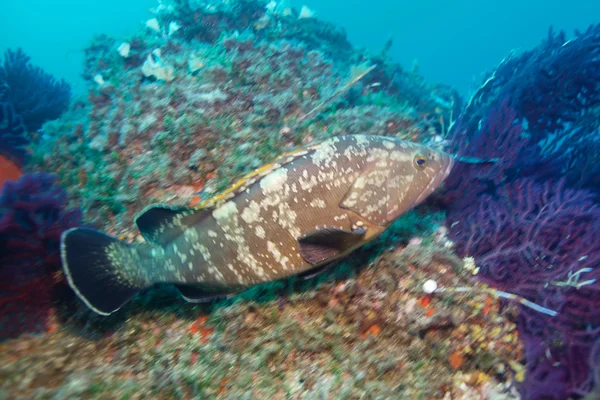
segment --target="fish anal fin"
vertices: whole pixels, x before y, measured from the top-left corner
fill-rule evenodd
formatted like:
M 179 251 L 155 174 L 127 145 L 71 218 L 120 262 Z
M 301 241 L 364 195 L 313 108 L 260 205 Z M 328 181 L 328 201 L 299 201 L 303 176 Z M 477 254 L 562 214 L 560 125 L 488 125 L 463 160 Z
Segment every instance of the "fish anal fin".
M 209 290 L 199 287 L 188 285 L 175 285 L 184 299 L 189 302 L 194 303 L 202 303 L 209 302 L 215 300 L 223 299 L 233 297 L 238 291 L 221 291 Z
M 323 227 L 309 233 L 298 239 L 300 252 L 303 258 L 312 265 L 319 265 L 329 260 L 333 260 L 361 243 L 364 238 L 366 232 L 366 228 L 359 228 L 353 231 L 350 231 L 334 227 Z
M 135 217 L 135 222 L 143 237 L 150 243 L 157 245 L 164 246 L 185 232 L 185 230 L 198 222 L 206 216 L 210 214 L 209 209 L 196 209 L 179 206 L 156 204 L 147 207 Z
M 327 271 L 333 268 L 333 266 L 337 264 L 334 262 L 329 262 L 331 263 L 324 264 L 297 275 L 299 278 L 305 280 L 311 279 L 326 272 Z

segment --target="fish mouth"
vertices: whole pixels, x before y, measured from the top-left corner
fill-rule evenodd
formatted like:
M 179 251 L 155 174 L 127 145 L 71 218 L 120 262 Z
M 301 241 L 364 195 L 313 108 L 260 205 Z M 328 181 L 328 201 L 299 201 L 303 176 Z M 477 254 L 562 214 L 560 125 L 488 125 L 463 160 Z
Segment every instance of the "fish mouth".
M 444 161 L 442 164 L 442 168 L 443 172 L 435 176 L 430 183 L 427 188 L 428 191 L 431 187 L 435 187 L 430 193 L 434 191 L 443 183 L 450 174 L 453 168 L 454 164 L 454 158 L 444 153 Z M 445 163 L 445 168 L 444 166 Z
M 440 184 L 448 177 L 452 170 L 455 162 L 454 158 L 449 155 L 445 154 L 446 162 L 447 164 L 443 174 L 441 175 L 441 179 Z

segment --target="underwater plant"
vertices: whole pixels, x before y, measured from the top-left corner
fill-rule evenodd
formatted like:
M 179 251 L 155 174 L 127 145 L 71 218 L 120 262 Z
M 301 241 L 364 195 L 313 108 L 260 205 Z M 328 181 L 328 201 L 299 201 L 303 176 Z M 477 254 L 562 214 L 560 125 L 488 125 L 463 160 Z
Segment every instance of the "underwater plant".
M 58 282 L 61 282 L 59 245 L 61 233 L 65 230 L 81 224 L 82 213 L 77 209 L 66 209 L 67 196 L 65 191 L 58 185 L 56 177 L 45 173 L 23 175 L 18 182 L 6 182 L 0 200 L 0 340 L 28 331 L 39 331 L 45 329 Z
M 5 51 L 3 63 L 0 67 L 0 85 L 3 89 L 0 93 L 0 101 L 12 103 L 16 113 L 21 116 L 28 131 L 35 131 L 41 127 L 44 122 L 58 118 L 68 107 L 71 91 L 69 84 L 64 80 L 58 80 L 38 67 L 30 65 L 30 58 L 20 48 L 15 51 L 9 49 Z

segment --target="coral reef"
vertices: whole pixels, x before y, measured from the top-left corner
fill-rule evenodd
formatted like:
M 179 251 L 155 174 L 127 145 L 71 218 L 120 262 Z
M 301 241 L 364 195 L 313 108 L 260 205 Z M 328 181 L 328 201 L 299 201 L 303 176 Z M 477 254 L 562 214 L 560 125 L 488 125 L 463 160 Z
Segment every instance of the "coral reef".
M 32 132 L 38 130 L 46 121 L 58 118 L 68 107 L 71 93 L 69 84 L 63 80 L 58 81 L 40 68 L 30 65 L 30 58 L 20 48 L 15 51 L 7 49 L 4 55 L 4 61 L 0 69 L 0 85 L 2 89 L 0 96 L 0 101 L 11 103 L 17 114 L 21 116 L 28 131 Z
M 317 50 L 324 53 L 327 57 L 349 61 L 351 57 L 355 56 L 355 50 L 348 40 L 344 30 L 328 22 L 314 18 L 300 18 L 300 11 L 280 5 L 270 9 L 267 1 L 244 0 L 231 2 L 176 0 L 172 6 L 164 6 L 157 8 L 156 27 L 158 31 L 168 33 L 172 36 L 180 36 L 189 41 L 196 41 L 204 43 L 215 44 L 224 32 L 229 32 L 250 30 L 260 39 L 271 40 L 275 38 L 283 40 L 301 41 L 309 50 Z M 178 28 L 176 32 L 171 31 L 174 22 Z
M 18 182 L 7 182 L 0 198 L 0 340 L 26 332 L 46 330 L 57 284 L 61 281 L 59 243 L 62 231 L 81 224 L 81 214 L 79 210 L 64 210 L 67 195 L 57 184 L 56 178 L 48 174 L 25 174 Z

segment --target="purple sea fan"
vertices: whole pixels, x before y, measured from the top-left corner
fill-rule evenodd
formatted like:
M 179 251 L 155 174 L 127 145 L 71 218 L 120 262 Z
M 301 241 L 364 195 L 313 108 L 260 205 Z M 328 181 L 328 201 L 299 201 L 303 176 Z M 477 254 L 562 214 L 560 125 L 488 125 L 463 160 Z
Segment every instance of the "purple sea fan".
M 526 156 L 520 157 L 519 176 L 530 176 L 543 180 L 566 175 L 568 186 L 598 191 L 596 161 L 587 164 L 597 156 L 597 123 L 600 100 L 600 24 L 591 26 L 584 32 L 578 32 L 569 41 L 563 31 L 557 34 L 551 29 L 546 40 L 535 48 L 519 54 L 514 52 L 504 59 L 496 69 L 487 75 L 481 87 L 474 93 L 460 118 L 460 126 L 469 136 L 478 130 L 480 124 L 493 114 L 500 103 L 505 102 L 514 112 L 524 128 L 528 142 Z
M 521 179 L 500 187 L 494 195 L 481 195 L 472 204 L 449 210 L 450 237 L 457 243 L 457 252 L 462 256 L 472 256 L 480 268 L 479 279 L 495 288 L 513 293 L 559 313 L 554 317 L 542 314 L 529 308 L 521 307 L 518 325 L 520 334 L 524 340 L 528 375 L 522 390 L 525 398 L 539 398 L 539 391 L 548 386 L 550 380 L 561 379 L 553 383 L 558 400 L 589 391 L 592 371 L 587 358 L 579 356 L 589 351 L 594 342 L 600 338 L 600 269 L 600 209 L 589 192 L 565 188 L 564 180 L 540 184 L 528 179 Z
M 25 125 L 29 131 L 35 131 L 41 127 L 44 122 L 58 118 L 68 106 L 71 93 L 70 85 L 64 80 L 59 81 L 41 69 L 30 64 L 30 58 L 20 48 L 15 51 L 9 50 L 5 52 L 3 65 L 0 65 L 0 84 L 5 90 L 0 95 L 0 101 L 6 101 L 12 103 L 17 114 L 21 116 Z
M 20 167 L 24 164 L 27 156 L 27 152 L 26 147 L 29 143 L 29 139 L 25 136 L 26 130 L 21 117 L 16 114 L 11 103 L 0 103 L 0 155 L 8 159 Z
M 16 336 L 25 331 L 38 331 L 44 329 L 52 304 L 55 286 L 60 279 L 60 259 L 59 246 L 61 233 L 65 230 L 81 224 L 81 214 L 79 210 L 65 210 L 67 195 L 58 184 L 54 176 L 43 173 L 25 175 L 17 182 L 7 182 L 0 198 L 0 339 Z
M 460 207 L 462 201 L 470 202 L 480 193 L 503 182 L 514 168 L 520 164 L 527 149 L 528 140 L 523 136 L 523 129 L 513 109 L 509 107 L 507 99 L 497 105 L 475 131 L 468 127 L 461 116 L 452 129 L 451 136 L 452 147 L 450 151 L 462 158 L 473 158 L 481 160 L 493 160 L 493 162 L 479 164 L 457 163 L 445 183 L 446 191 L 443 200 L 453 208 Z
M 591 194 L 585 191 L 565 189 L 563 181 L 538 184 L 531 180 L 522 179 L 501 187 L 496 191 L 496 196 L 484 195 L 471 206 L 450 215 L 450 223 L 454 225 L 451 232 L 459 244 L 458 251 L 464 255 L 475 256 L 482 271 L 482 279 L 503 290 L 509 289 L 527 297 L 535 296 L 534 286 L 565 278 L 573 268 L 579 269 L 588 267 L 596 250 L 600 253 L 600 243 L 592 239 L 600 230 L 600 208 L 594 204 Z

